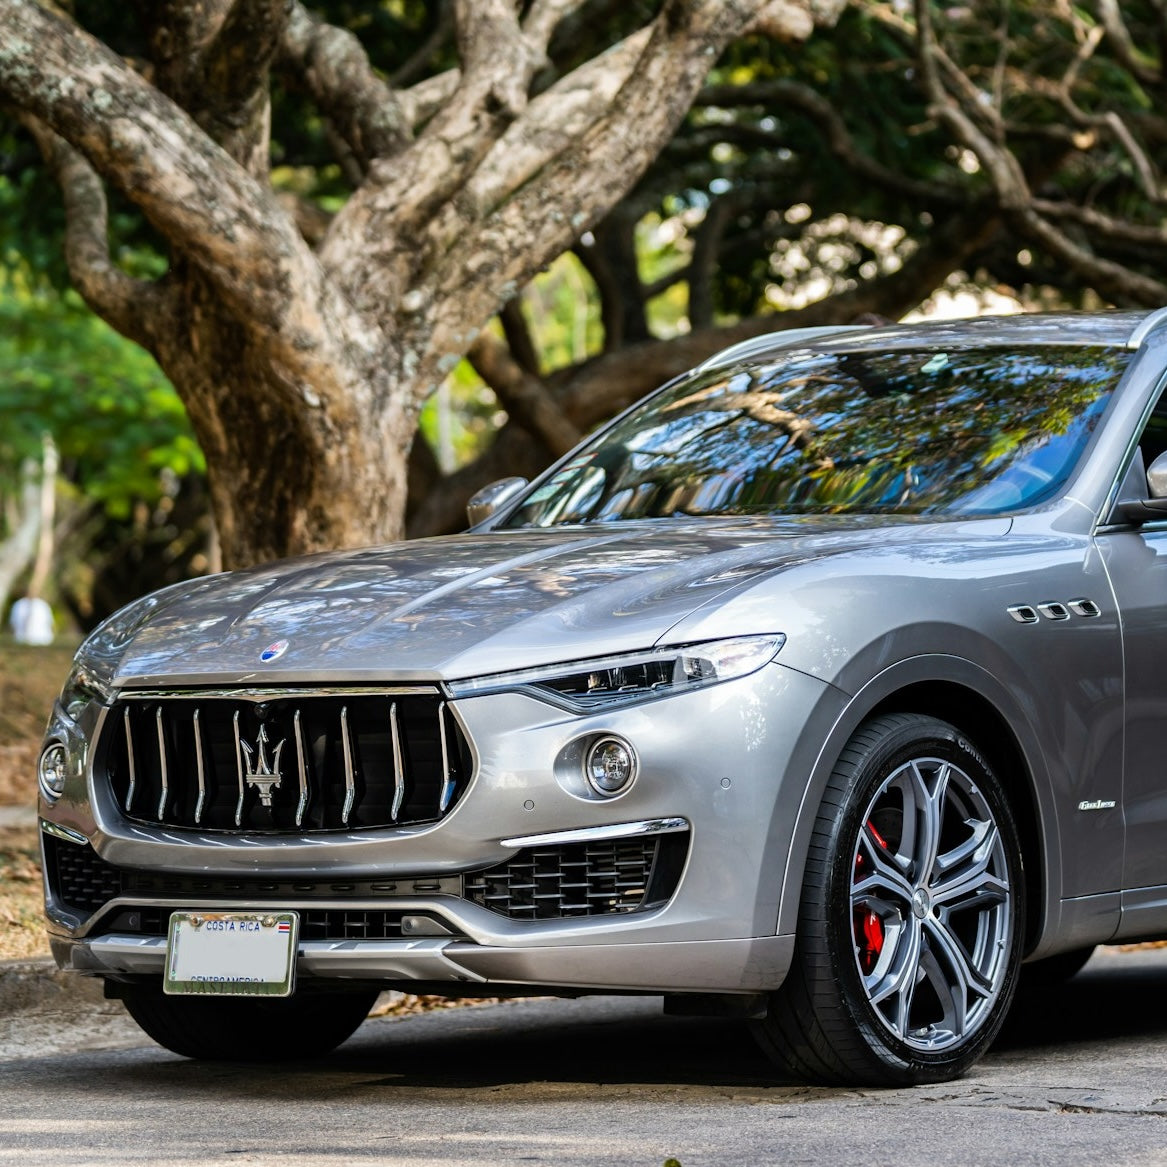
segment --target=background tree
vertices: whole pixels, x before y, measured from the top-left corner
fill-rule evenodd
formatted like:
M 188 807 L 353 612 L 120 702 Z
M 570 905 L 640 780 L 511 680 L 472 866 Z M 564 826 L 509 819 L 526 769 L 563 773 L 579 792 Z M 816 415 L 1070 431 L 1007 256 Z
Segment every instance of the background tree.
M 509 324 L 510 360 L 488 336 L 470 354 L 505 403 L 516 386 L 532 401 L 541 393 L 580 431 L 724 345 L 775 327 L 851 322 L 867 313 L 896 319 L 942 290 L 1003 293 L 1024 307 L 1153 307 L 1167 302 L 1162 180 L 1156 163 L 1167 133 L 1163 56 L 1167 9 L 1157 2 L 980 0 L 958 6 L 851 1 L 835 28 L 793 51 L 781 42 L 744 40 L 731 45 L 678 132 L 637 187 L 576 247 L 602 301 L 603 348 L 586 362 L 553 369 L 533 365 Z M 558 447 L 557 431 L 514 408 L 494 445 L 437 489 L 415 491 L 414 533 L 458 529 L 463 501 L 474 486 L 507 472 L 537 472 Z M 668 225 L 675 262 L 668 272 L 647 274 L 635 247 L 636 225 L 650 220 Z M 681 289 L 690 329 L 678 336 L 654 335 L 649 320 L 661 296 Z
M 38 133 L 75 213 L 104 206 L 87 198 L 109 192 L 110 232 L 94 214 L 72 215 L 68 250 L 82 290 L 153 349 L 180 388 L 209 459 L 217 510 L 234 561 L 332 543 L 369 542 L 398 530 L 405 450 L 422 399 L 465 352 L 482 380 L 479 453 L 451 472 L 419 441 L 409 460 L 409 532 L 420 534 L 461 528 L 467 494 L 493 477 L 538 471 L 595 423 L 726 343 L 779 326 L 850 322 L 865 312 L 898 318 L 942 289 L 1002 290 L 1027 306 L 1155 305 L 1164 302 L 1161 180 L 1155 163 L 1167 135 L 1162 58 L 1164 16 L 1156 0 L 978 0 L 947 6 L 851 0 L 833 30 L 790 42 L 792 5 L 727 6 L 715 16 L 703 6 L 588 0 L 585 4 L 465 5 L 388 0 L 371 6 L 323 0 L 308 10 L 284 5 L 149 3 L 121 10 L 77 0 L 77 20 L 134 65 L 105 64 L 70 87 L 43 65 L 17 80 L 23 49 L 8 36 L 0 53 L 0 87 Z M 26 142 L 14 142 L 5 166 L 20 204 L 0 211 L 24 251 L 50 267 L 51 204 Z M 92 65 L 101 48 L 58 21 L 59 57 Z M 106 186 L 45 130 L 39 100 L 108 179 Z M 231 44 L 249 46 L 223 97 L 212 61 Z M 546 59 L 518 70 L 502 66 L 536 31 Z M 0 0 L 4 27 L 29 4 Z M 269 100 L 273 128 L 266 171 L 264 111 Z M 666 85 L 665 48 L 681 50 Z M 765 18 L 745 37 L 746 8 Z M 166 166 L 188 185 L 167 191 Z M 155 251 L 155 269 L 134 258 Z
M 676 0 L 623 10 L 600 54 L 573 61 L 579 45 L 564 25 L 588 18 L 582 0 L 456 0 L 452 19 L 454 68 L 439 71 L 406 62 L 408 86 L 378 74 L 358 39 L 289 0 L 155 0 L 105 44 L 84 29 L 84 5 L 75 20 L 27 0 L 0 0 L 0 90 L 33 134 L 65 198 L 67 259 L 74 286 L 102 318 L 150 351 L 179 391 L 205 455 L 224 560 L 229 564 L 395 536 L 402 531 L 407 459 L 421 405 L 490 319 L 528 279 L 619 200 L 667 141 L 722 48 L 761 15 L 774 32 L 809 34 L 811 0 Z M 274 76 L 285 77 L 324 122 L 352 191 L 326 223 L 319 204 L 301 208 L 272 188 L 270 168 L 271 95 Z M 106 182 L 139 210 L 164 247 L 168 270 L 153 281 L 130 276 L 110 254 Z

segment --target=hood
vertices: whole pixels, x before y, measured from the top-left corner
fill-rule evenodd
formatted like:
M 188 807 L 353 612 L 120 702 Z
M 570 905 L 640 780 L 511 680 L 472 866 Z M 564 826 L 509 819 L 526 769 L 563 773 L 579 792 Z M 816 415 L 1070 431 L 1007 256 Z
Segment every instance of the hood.
M 792 519 L 686 520 L 464 535 L 309 557 L 180 584 L 129 607 L 93 634 L 82 653 L 119 687 L 159 685 L 402 682 L 448 680 L 650 647 L 683 618 L 715 599 L 806 561 L 893 539 L 915 539 L 923 533 L 919 523 L 813 517 Z M 287 647 L 267 664 L 259 659 L 266 649 L 285 640 Z

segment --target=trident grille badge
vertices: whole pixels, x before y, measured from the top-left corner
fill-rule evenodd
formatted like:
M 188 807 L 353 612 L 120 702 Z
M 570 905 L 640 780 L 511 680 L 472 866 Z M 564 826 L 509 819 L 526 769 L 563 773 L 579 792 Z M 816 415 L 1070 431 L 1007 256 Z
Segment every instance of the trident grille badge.
M 265 726 L 261 726 L 256 742 L 258 752 L 245 740 L 239 736 L 238 715 L 236 713 L 235 726 L 240 774 L 248 785 L 258 790 L 263 807 L 272 807 L 272 790 L 280 786 L 280 757 L 287 739 L 282 740 L 276 745 L 273 758 L 269 761 L 267 750 L 269 743 Z

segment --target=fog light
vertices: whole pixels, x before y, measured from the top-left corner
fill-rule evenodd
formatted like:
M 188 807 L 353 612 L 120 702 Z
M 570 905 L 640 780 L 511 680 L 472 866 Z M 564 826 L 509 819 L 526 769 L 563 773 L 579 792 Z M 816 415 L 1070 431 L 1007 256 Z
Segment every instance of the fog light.
M 41 790 L 48 801 L 55 802 L 63 793 L 67 778 L 67 755 L 64 746 L 59 743 L 53 743 L 44 750 L 39 759 L 38 774 Z
M 630 786 L 636 775 L 637 763 L 635 753 L 629 743 L 614 737 L 603 737 L 594 742 L 587 752 L 584 767 L 585 778 L 591 788 L 603 797 L 612 797 L 621 793 Z

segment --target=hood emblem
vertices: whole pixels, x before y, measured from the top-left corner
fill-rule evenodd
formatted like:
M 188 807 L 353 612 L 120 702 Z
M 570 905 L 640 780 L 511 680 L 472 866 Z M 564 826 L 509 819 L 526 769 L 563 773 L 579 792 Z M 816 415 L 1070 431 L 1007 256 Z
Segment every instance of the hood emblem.
M 277 659 L 282 656 L 289 646 L 289 641 L 285 639 L 273 643 L 260 653 L 259 660 L 263 663 L 268 663 Z
M 240 738 L 239 743 L 244 762 L 243 777 L 248 785 L 258 790 L 263 807 L 272 807 L 272 789 L 279 787 L 281 782 L 280 768 L 280 757 L 287 739 L 281 740 L 275 748 L 274 756 L 269 762 L 267 750 L 269 742 L 265 726 L 261 726 L 256 742 L 258 749 L 258 754 L 247 741 Z

